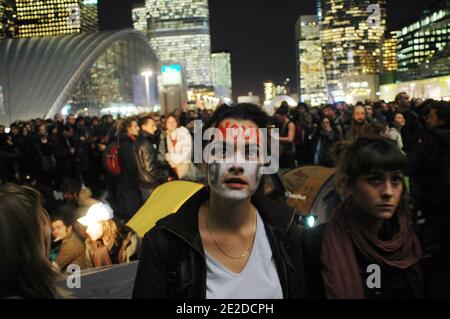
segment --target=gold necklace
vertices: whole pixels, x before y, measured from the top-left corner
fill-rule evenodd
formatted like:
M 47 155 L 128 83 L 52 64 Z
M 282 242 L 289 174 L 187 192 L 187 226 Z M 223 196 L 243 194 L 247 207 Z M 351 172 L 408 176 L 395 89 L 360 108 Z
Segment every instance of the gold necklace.
M 255 211 L 254 226 L 254 233 L 251 245 L 250 246 L 240 257 L 235 257 L 231 256 L 224 251 L 220 246 L 215 239 L 210 227 L 207 216 L 205 216 L 205 220 L 207 225 L 208 231 L 210 235 L 213 240 L 215 245 L 219 250 L 222 254 L 229 258 L 234 260 L 238 260 L 244 258 L 248 255 L 252 248 L 253 247 L 256 235 L 256 221 L 257 215 Z

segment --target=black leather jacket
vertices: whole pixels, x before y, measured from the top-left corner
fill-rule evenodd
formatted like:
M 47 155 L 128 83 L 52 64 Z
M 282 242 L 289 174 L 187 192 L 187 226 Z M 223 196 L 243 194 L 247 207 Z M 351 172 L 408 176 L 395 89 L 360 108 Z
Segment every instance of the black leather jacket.
M 142 253 L 137 272 L 133 294 L 133 298 L 165 298 L 202 299 L 206 298 L 206 290 L 207 272 L 205 256 L 198 228 L 198 209 L 209 197 L 207 186 L 192 196 L 179 210 L 176 214 L 172 214 L 161 220 L 145 235 L 143 242 Z M 284 298 L 306 298 L 306 293 L 302 251 L 300 241 L 300 231 L 294 219 L 295 215 L 293 209 L 259 195 L 252 196 L 252 201 L 262 217 L 272 251 L 281 285 Z
M 157 156 L 158 154 L 157 144 L 154 148 L 153 136 L 143 130 L 140 134 L 134 144 L 134 158 L 137 168 L 137 175 L 140 188 L 153 188 L 166 181 L 168 177 L 168 172 L 162 164 L 158 162 Z

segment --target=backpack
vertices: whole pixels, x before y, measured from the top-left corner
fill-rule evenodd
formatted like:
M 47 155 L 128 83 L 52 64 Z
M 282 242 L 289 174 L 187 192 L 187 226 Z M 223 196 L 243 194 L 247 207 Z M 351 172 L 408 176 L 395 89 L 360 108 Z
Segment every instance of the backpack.
M 120 175 L 122 171 L 119 160 L 119 145 L 118 141 L 113 141 L 115 142 L 110 143 L 105 149 L 103 153 L 103 164 L 106 172 L 111 175 L 114 176 L 118 176 Z

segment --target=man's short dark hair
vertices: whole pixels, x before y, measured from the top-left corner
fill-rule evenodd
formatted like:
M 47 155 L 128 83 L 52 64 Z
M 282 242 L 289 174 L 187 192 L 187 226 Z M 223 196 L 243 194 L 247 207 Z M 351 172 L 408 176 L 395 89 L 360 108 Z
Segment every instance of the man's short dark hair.
M 146 125 L 150 120 L 154 121 L 154 119 L 149 115 L 147 116 L 145 116 L 139 119 L 138 125 L 142 128 L 142 126 Z
M 223 105 L 217 108 L 205 126 L 205 129 L 216 127 L 223 121 L 226 119 L 244 120 L 248 120 L 253 122 L 260 128 L 264 128 L 267 126 L 268 118 L 267 114 L 263 111 L 256 105 L 248 103 L 241 103 L 233 106 Z
M 56 215 L 51 217 L 51 223 L 53 223 L 57 221 L 62 221 L 63 223 L 66 227 L 73 226 L 75 222 L 75 221 L 72 215 L 67 211 L 59 210 L 61 211 L 57 211 Z
M 61 190 L 63 193 L 67 193 L 74 194 L 74 193 L 79 194 L 81 190 L 82 186 L 80 181 L 75 179 L 68 179 L 63 184 L 62 183 Z

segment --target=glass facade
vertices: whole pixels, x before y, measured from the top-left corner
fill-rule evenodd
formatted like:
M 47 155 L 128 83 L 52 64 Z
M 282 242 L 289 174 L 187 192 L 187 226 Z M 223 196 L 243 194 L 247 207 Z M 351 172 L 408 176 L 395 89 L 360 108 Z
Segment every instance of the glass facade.
M 209 26 L 209 9 L 207 0 L 146 0 L 145 4 L 148 21 L 150 43 L 152 47 L 156 52 L 161 62 L 165 64 L 171 64 L 176 63 L 182 65 L 186 73 L 187 84 L 191 87 L 201 85 L 208 86 L 212 86 L 211 67 L 211 48 Z
M 396 71 L 398 68 L 398 52 L 397 48 L 398 38 L 398 31 L 393 31 L 388 34 L 390 35 L 385 38 L 385 39 L 383 43 L 383 49 L 382 47 L 383 57 L 383 71 Z
M 274 83 L 271 81 L 267 81 L 265 82 L 264 83 L 264 97 L 265 101 L 270 101 L 276 96 L 275 87 Z
M 300 100 L 313 106 L 319 106 L 328 101 L 326 83 L 324 62 L 320 40 L 320 32 L 317 17 L 312 14 L 307 16 L 301 16 L 297 22 L 296 27 L 297 59 L 297 69 L 298 91 L 300 96 Z
M 450 14 L 450 0 L 441 0 L 432 7 L 424 12 L 418 20 L 402 28 L 398 37 L 398 55 L 399 71 L 398 75 L 399 79 L 403 81 L 423 77 L 446 75 L 449 74 Z
M 5 15 L 3 15 L 1 30 L 9 29 L 8 33 L 3 32 L 5 37 L 16 38 L 22 38 L 39 37 L 60 35 L 78 33 L 82 31 L 94 31 L 98 30 L 97 7 L 97 0 L 50 0 L 46 1 L 30 0 L 18 0 L 14 1 L 8 0 L 1 0 L 3 8 L 9 8 L 11 19 L 5 19 Z
M 216 96 L 223 98 L 232 98 L 232 80 L 231 61 L 231 57 L 230 53 L 224 52 L 218 53 L 212 53 L 212 75 L 213 85 L 215 89 Z
M 136 30 L 146 33 L 147 33 L 147 21 L 145 5 L 143 5 L 137 4 L 133 6 L 132 13 L 133 28 Z
M 159 105 L 157 88 L 156 77 L 149 77 L 150 85 L 149 100 L 147 100 L 146 91 L 145 80 L 141 73 L 144 70 L 149 69 L 156 70 L 157 66 L 156 61 L 149 63 L 153 59 L 149 52 L 149 48 L 141 41 L 135 38 L 123 39 L 114 42 L 107 50 L 106 49 L 85 74 L 72 93 L 69 101 L 65 104 L 70 106 L 71 112 L 84 113 L 87 109 L 90 115 L 107 113 L 111 114 L 132 114 L 141 111 L 150 111 L 154 106 Z
M 0 38 L 12 38 L 16 34 L 16 30 L 17 26 L 15 22 L 16 18 L 15 13 L 15 0 L 0 0 Z
M 364 98 L 375 99 L 378 87 L 377 80 L 381 64 L 382 45 L 386 27 L 386 0 L 377 1 L 369 0 L 318 0 L 320 33 L 326 73 L 328 91 L 335 100 L 345 100 L 350 102 L 356 98 Z

